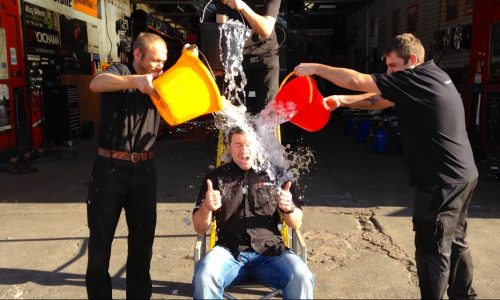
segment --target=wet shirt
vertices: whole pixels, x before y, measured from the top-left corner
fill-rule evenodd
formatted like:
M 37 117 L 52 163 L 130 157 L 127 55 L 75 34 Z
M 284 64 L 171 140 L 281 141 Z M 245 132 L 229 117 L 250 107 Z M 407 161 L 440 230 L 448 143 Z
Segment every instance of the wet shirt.
M 478 174 L 465 126 L 465 117 L 463 104 L 460 96 L 450 77 L 431 60 L 412 69 L 396 72 L 391 75 L 381 74 L 374 74 L 373 77 L 384 98 L 394 102 L 400 127 L 402 141 L 409 166 L 411 185 L 419 185 L 449 183 L 463 183 L 468 182 L 476 178 Z
M 141 93 L 139 90 L 131 89 L 114 92 L 101 92 L 100 111 L 101 122 L 98 143 L 99 147 L 111 150 L 129 152 L 138 152 L 150 150 L 153 146 L 156 140 L 160 119 L 159 115 L 154 105 L 148 95 Z M 133 67 L 123 64 L 112 64 L 106 72 L 119 76 L 135 74 Z
M 204 199 L 207 188 L 206 180 L 211 179 L 214 190 L 220 190 L 222 201 L 222 207 L 215 212 L 215 217 L 217 224 L 217 245 L 227 248 L 236 258 L 241 251 L 254 251 L 261 254 L 272 256 L 280 255 L 285 248 L 278 226 L 280 219 L 278 211 L 278 203 L 279 195 L 275 183 L 269 180 L 267 174 L 258 174 L 252 169 L 245 171 L 241 170 L 234 162 L 230 162 L 210 172 L 204 179 L 196 202 L 195 211 L 200 207 Z M 300 203 L 294 200 L 296 206 L 300 208 Z
M 264 57 L 277 56 L 279 48 L 275 31 L 273 30 L 272 34 L 266 39 L 262 39 L 257 33 L 253 32 L 251 36 L 246 40 L 243 53 L 246 56 L 260 56 Z M 256 13 L 261 16 L 270 16 L 277 19 L 281 2 L 281 0 L 249 0 L 244 2 Z M 215 0 L 216 8 L 216 13 L 219 14 L 226 15 L 231 19 L 242 21 L 242 17 L 239 12 L 222 3 L 220 0 Z M 245 18 L 244 22 L 249 26 Z

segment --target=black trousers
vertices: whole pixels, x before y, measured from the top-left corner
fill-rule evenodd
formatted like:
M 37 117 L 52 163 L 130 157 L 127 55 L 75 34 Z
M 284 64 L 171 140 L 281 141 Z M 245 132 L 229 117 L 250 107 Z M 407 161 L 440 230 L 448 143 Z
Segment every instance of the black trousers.
M 278 56 L 262 57 L 254 56 L 256 57 L 245 57 L 243 63 L 244 71 L 247 79 L 247 83 L 245 87 L 247 111 L 254 115 L 262 111 L 269 102 L 274 99 L 278 91 L 279 85 L 279 60 Z
M 466 240 L 467 230 L 467 220 L 468 208 L 474 191 L 477 185 L 477 179 L 470 182 L 459 184 L 442 184 L 417 187 L 414 202 L 413 224 L 415 233 L 416 256 L 417 272 L 422 299 L 442 299 L 446 291 L 450 299 L 474 299 L 477 295 L 472 287 L 473 271 L 472 257 Z
M 111 279 L 108 271 L 113 239 L 122 209 L 124 207 L 128 231 L 128 253 L 126 265 L 126 295 L 128 299 L 147 299 L 151 297 L 152 285 L 149 271 L 156 223 L 156 172 L 153 160 L 134 163 L 97 156 L 92 174 L 87 201 L 87 214 L 90 233 L 88 248 L 88 261 L 86 277 L 87 292 L 89 299 L 112 299 Z

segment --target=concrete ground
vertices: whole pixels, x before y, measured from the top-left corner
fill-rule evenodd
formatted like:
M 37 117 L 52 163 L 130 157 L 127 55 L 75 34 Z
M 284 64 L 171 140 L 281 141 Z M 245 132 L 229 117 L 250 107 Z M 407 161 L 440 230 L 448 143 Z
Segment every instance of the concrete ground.
M 304 134 L 302 143 L 314 150 L 317 163 L 311 172 L 303 177 L 301 188 L 306 203 L 304 224 L 302 228 L 308 247 L 308 263 L 315 276 L 315 298 L 419 298 L 414 259 L 413 233 L 411 229 L 411 209 L 412 190 L 408 185 L 408 176 L 403 157 L 397 154 L 386 155 L 373 153 L 350 137 L 340 135 L 339 122 L 332 121 L 328 127 L 315 134 Z M 70 148 L 54 148 L 30 164 L 34 173 L 18 175 L 0 171 L 0 298 L 30 299 L 37 298 L 86 298 L 84 277 L 87 259 L 86 252 L 88 232 L 85 203 L 87 184 L 92 164 L 96 141 L 80 140 L 79 144 Z M 191 211 L 202 177 L 215 160 L 215 141 L 201 138 L 192 138 L 184 141 L 163 139 L 158 143 L 157 164 L 159 183 L 158 222 L 151 269 L 153 284 L 153 298 L 192 298 L 193 249 L 195 238 L 190 219 Z M 500 182 L 481 180 L 470 210 L 469 236 L 475 267 L 475 288 L 481 298 L 500 298 L 500 259 L 498 255 L 500 223 Z M 110 270 L 113 281 L 113 298 L 125 298 L 126 224 L 122 216 L 114 241 Z M 286 123 L 283 127 L 284 140 L 299 131 Z M 245 298 L 257 298 L 259 293 L 241 295 Z

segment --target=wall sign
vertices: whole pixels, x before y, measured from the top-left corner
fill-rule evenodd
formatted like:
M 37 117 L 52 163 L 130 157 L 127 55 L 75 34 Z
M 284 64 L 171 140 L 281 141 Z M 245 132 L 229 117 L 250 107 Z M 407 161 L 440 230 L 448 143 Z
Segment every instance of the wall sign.
M 2 28 L 0 28 L 0 80 L 7 80 L 8 78 L 7 54 L 6 49 L 6 43 L 5 30 Z
M 60 28 L 59 19 L 59 14 L 50 10 L 25 2 L 24 5 L 24 17 L 26 36 L 26 44 L 28 52 L 35 52 L 54 53 L 61 48 Z
M 74 0 L 74 4 L 73 8 L 78 11 L 82 12 L 93 17 L 97 17 L 98 15 L 98 1 L 96 0 Z
M 17 65 L 17 52 L 15 48 L 13 47 L 12 47 L 9 49 L 10 53 L 10 61 L 11 65 Z

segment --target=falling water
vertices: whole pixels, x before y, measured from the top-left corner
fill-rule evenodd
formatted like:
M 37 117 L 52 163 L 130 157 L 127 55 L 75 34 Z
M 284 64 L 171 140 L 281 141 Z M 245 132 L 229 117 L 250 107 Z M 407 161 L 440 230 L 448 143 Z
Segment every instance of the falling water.
M 220 40 L 225 46 L 219 45 L 221 58 L 225 71 L 225 88 L 224 93 L 226 97 L 222 105 L 223 109 L 215 115 L 217 128 L 227 133 L 230 128 L 237 126 L 244 131 L 251 142 L 250 149 L 255 158 L 253 168 L 257 171 L 265 171 L 271 179 L 276 181 L 278 187 L 287 181 L 297 182 L 300 175 L 309 171 L 309 167 L 314 161 L 314 156 L 308 148 L 302 147 L 292 152 L 290 145 L 283 146 L 277 138 L 276 126 L 289 120 L 296 112 L 295 107 L 282 107 L 275 105 L 272 100 L 260 114 L 253 116 L 246 112 L 244 91 L 246 83 L 246 77 L 242 67 L 243 53 L 243 48 L 245 41 L 249 36 L 250 30 L 242 23 L 236 20 L 231 20 L 221 26 Z M 223 162 L 229 160 L 227 156 L 222 158 Z
M 225 45 L 219 45 L 220 51 L 220 58 L 225 71 L 224 79 L 225 85 L 224 95 L 234 103 L 238 105 L 245 104 L 245 95 L 244 91 L 247 81 L 242 65 L 243 57 L 243 49 L 245 41 L 250 35 L 251 31 L 241 22 L 237 20 L 229 20 L 229 21 L 221 25 L 220 36 L 219 40 L 221 44 L 225 42 Z

